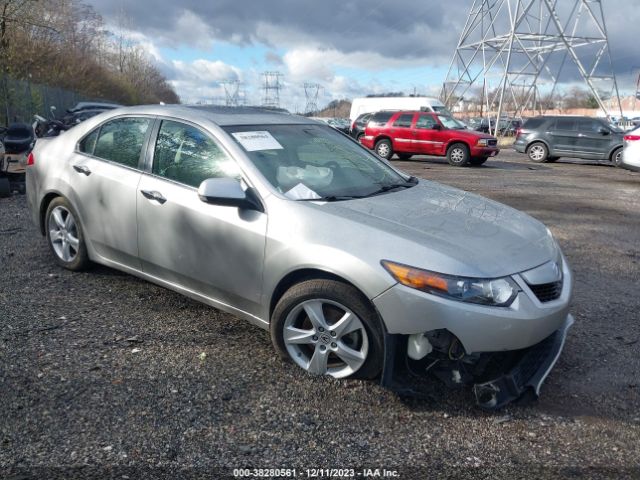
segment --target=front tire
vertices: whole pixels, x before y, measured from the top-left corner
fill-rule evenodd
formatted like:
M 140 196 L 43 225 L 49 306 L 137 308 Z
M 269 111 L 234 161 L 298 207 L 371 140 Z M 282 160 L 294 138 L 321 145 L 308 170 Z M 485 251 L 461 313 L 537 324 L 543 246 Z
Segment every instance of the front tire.
M 382 370 L 383 352 L 383 335 L 378 316 L 368 300 L 353 286 L 334 280 L 318 279 L 305 281 L 291 287 L 278 302 L 272 315 L 270 326 L 271 338 L 275 348 L 281 357 L 290 360 L 307 372 L 317 375 L 329 375 L 335 378 L 360 378 L 371 379 L 377 377 Z
M 375 143 L 375 153 L 379 156 L 387 160 L 388 160 L 392 157 L 393 153 L 391 142 L 387 139 L 382 139 Z
M 455 143 L 450 146 L 447 151 L 447 159 L 449 164 L 455 166 L 468 166 L 470 159 L 470 155 L 469 148 L 465 144 L 461 143 Z
M 48 206 L 45 218 L 45 228 L 47 241 L 50 249 L 53 254 L 56 261 L 59 265 L 69 270 L 78 271 L 86 269 L 90 262 L 89 260 L 83 232 L 77 213 L 66 199 L 62 197 L 56 197 Z
M 549 152 L 547 147 L 544 143 L 540 142 L 536 142 L 527 147 L 527 154 L 530 160 L 531 161 L 537 163 L 546 163 L 548 160 L 548 156 Z

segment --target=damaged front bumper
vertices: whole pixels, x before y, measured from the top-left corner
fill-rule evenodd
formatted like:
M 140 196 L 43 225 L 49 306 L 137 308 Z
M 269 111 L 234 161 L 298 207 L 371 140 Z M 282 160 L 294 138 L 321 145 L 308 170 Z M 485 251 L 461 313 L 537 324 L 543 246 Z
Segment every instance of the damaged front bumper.
M 556 363 L 564 346 L 568 330 L 574 322 L 572 315 L 568 315 L 560 328 L 538 343 L 522 350 L 510 352 L 500 352 L 483 354 L 500 367 L 498 372 L 487 379 L 480 377 L 471 382 L 476 402 L 482 409 L 496 410 L 525 397 L 538 398 L 542 384 Z M 426 393 L 420 389 L 420 381 L 438 360 L 425 362 L 429 366 L 422 368 L 408 358 L 407 351 L 407 335 L 386 335 L 385 359 L 381 383 L 385 387 L 401 395 L 416 396 Z M 461 383 L 459 370 L 453 369 L 453 383 Z

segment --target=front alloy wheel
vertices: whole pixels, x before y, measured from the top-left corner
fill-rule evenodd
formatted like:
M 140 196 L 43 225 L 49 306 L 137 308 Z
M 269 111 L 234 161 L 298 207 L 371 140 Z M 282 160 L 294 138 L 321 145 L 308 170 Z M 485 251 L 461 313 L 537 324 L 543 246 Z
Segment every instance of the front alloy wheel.
M 317 279 L 304 281 L 291 287 L 278 302 L 272 315 L 270 328 L 273 345 L 283 358 L 290 360 L 307 372 L 316 375 L 327 375 L 337 378 L 355 377 L 362 378 L 375 378 L 380 372 L 382 367 L 383 351 L 383 337 L 377 313 L 363 294 L 352 286 L 336 280 Z
M 368 337 L 363 324 L 356 314 L 340 303 L 325 299 L 315 299 L 302 302 L 292 309 L 285 321 L 283 337 L 287 351 L 295 363 L 311 374 L 320 375 L 328 374 L 336 378 L 346 377 L 356 372 L 363 365 L 368 353 Z

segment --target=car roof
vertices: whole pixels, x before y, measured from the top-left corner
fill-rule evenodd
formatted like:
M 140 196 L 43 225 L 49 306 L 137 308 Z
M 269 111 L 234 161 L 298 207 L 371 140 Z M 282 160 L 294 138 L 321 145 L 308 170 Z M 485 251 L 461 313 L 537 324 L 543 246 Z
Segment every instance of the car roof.
M 219 126 L 275 124 L 318 124 L 318 122 L 305 117 L 290 114 L 286 110 L 266 107 L 235 107 L 204 105 L 146 105 L 144 106 L 126 107 L 111 111 L 118 114 L 135 114 L 158 115 L 175 116 L 187 119 L 205 119 Z

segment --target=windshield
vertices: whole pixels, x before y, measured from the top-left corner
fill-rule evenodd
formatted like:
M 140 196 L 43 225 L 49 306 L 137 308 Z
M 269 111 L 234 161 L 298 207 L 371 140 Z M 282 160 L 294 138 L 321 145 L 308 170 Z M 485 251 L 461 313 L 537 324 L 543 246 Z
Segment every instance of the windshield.
M 444 114 L 448 116 L 450 116 L 452 115 L 445 106 L 431 106 L 432 110 L 436 113 Z
M 319 125 L 260 125 L 258 126 L 230 126 L 224 128 L 245 151 L 252 162 L 268 181 L 280 192 L 293 200 L 345 200 L 351 198 L 359 198 L 376 194 L 395 188 L 409 187 L 408 180 L 364 148 L 347 137 L 329 128 Z
M 450 116 L 438 115 L 438 118 L 443 125 L 444 126 L 449 129 L 464 129 L 465 125 L 461 122 L 457 120 Z

